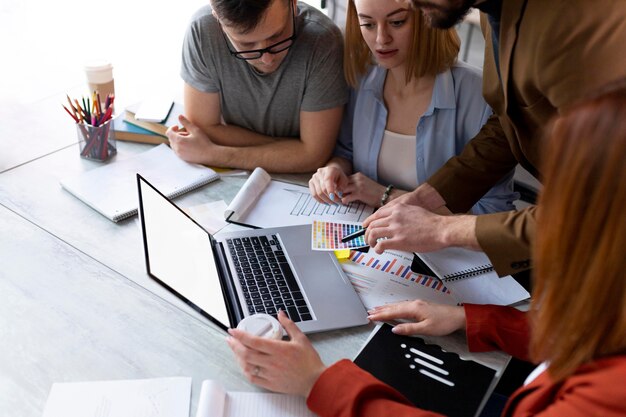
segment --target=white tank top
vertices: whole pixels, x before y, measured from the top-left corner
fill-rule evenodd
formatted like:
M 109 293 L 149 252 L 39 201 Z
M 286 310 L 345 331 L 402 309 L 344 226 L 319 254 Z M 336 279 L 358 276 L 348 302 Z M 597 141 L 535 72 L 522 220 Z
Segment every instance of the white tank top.
M 405 135 L 385 130 L 378 158 L 378 182 L 384 185 L 392 184 L 396 187 L 405 190 L 411 191 L 417 187 L 416 152 L 416 135 Z

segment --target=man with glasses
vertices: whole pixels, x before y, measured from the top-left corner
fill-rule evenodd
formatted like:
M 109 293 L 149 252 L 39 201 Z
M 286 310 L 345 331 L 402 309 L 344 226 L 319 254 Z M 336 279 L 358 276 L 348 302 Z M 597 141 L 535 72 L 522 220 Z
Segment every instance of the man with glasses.
M 342 59 L 343 49 L 341 32 L 324 14 L 312 7 L 294 0 L 212 0 L 210 6 L 205 6 L 194 15 L 184 40 L 181 75 L 184 81 L 185 116 L 180 118 L 183 128 L 172 127 L 167 134 L 173 150 L 184 160 L 212 166 L 251 169 L 260 166 L 271 172 L 310 172 L 323 165 L 331 155 L 339 128 L 344 104 L 347 100 L 347 88 L 343 76 Z

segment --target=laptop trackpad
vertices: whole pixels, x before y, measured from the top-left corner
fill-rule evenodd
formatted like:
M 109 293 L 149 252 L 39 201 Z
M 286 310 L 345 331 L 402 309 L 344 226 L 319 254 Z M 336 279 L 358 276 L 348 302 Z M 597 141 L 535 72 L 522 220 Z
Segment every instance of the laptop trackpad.
M 323 295 L 332 288 L 343 287 L 342 284 L 349 285 L 351 290 L 351 284 L 337 263 L 330 257 L 335 256 L 325 252 L 319 252 L 312 255 L 297 255 L 290 257 L 293 262 L 303 288 L 309 297 L 313 298 L 315 294 Z
M 314 321 L 299 324 L 302 330 L 311 332 L 364 324 L 368 323 L 366 311 L 360 299 L 332 253 L 324 252 L 318 252 L 307 255 L 298 255 L 291 257 L 292 261 L 298 272 L 303 290 L 313 311 Z

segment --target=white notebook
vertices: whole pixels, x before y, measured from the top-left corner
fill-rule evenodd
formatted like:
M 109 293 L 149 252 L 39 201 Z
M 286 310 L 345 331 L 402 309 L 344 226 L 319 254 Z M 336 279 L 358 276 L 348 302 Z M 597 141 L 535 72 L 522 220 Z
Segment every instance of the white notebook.
M 182 160 L 164 143 L 150 150 L 121 161 L 114 161 L 104 166 L 91 170 L 61 181 L 62 187 L 88 205 L 114 222 L 130 217 L 138 213 L 138 199 L 136 173 L 139 173 L 153 184 L 169 198 L 174 198 L 218 179 L 219 175 L 214 170 L 201 165 L 188 163 Z

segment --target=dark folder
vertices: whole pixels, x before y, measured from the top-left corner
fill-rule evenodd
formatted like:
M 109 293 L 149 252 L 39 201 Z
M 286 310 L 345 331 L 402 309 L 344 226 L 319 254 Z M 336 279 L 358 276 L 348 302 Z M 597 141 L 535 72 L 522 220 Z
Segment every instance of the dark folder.
M 384 323 L 356 357 L 354 363 L 397 390 L 416 406 L 420 408 L 441 413 L 451 417 L 470 417 L 478 414 L 484 403 L 483 400 L 489 393 L 496 372 L 490 368 L 473 361 L 461 359 L 457 354 L 443 351 L 438 345 L 425 343 L 422 338 L 397 335 L 391 332 L 392 326 Z

